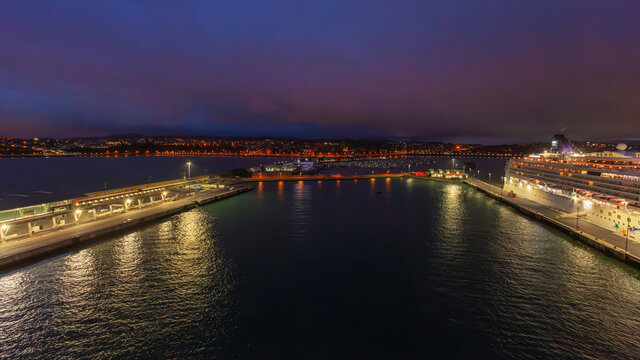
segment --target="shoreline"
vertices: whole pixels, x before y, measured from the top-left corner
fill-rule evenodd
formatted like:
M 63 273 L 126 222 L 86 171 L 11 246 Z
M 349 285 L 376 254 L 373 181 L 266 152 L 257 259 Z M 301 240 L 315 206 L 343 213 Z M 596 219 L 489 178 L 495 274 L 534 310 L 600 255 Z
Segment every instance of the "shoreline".
M 0 154 L 0 159 L 5 158 L 41 158 L 86 157 L 197 157 L 201 156 L 206 157 L 230 157 L 249 158 L 254 157 L 267 158 L 271 157 L 278 158 L 323 158 L 347 160 L 358 159 L 374 159 L 382 157 L 399 157 L 403 158 L 412 157 L 443 157 L 466 158 L 487 158 L 506 159 L 524 156 L 526 154 L 512 154 L 508 155 L 494 154 L 489 155 L 479 154 L 459 154 L 445 153 L 423 154 L 390 154 L 376 155 L 342 156 L 314 156 L 295 154 L 253 154 L 249 155 L 237 154 L 209 154 L 205 153 L 195 154 L 168 154 L 120 153 L 118 154 L 28 154 L 18 155 Z

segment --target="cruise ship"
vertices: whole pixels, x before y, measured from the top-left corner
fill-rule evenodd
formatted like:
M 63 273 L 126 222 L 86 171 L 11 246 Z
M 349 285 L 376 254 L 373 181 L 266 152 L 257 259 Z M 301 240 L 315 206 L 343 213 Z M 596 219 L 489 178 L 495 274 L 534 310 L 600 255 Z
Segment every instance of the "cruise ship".
M 640 239 L 640 152 L 627 151 L 626 144 L 619 144 L 616 151 L 610 151 L 591 153 L 581 153 L 562 135 L 555 135 L 549 151 L 509 160 L 505 168 L 504 189 L 512 195 L 525 198 L 591 222 L 627 237 Z

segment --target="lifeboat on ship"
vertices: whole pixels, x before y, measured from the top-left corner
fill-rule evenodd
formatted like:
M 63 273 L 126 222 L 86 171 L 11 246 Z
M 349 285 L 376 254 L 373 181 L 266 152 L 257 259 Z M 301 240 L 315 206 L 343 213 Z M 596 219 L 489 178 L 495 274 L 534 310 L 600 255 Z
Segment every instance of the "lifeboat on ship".
M 621 201 L 622 201 L 621 199 L 613 197 L 609 197 L 608 199 L 607 197 L 607 201 L 612 204 L 615 205 L 619 206 Z

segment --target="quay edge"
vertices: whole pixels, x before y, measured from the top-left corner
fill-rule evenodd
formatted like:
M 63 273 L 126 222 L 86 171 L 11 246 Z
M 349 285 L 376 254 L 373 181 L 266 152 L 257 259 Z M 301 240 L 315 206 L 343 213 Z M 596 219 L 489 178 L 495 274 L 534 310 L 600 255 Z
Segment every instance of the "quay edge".
M 596 237 L 563 224 L 548 216 L 509 200 L 503 196 L 482 187 L 469 180 L 464 180 L 463 182 L 477 190 L 486 194 L 493 198 L 511 206 L 518 211 L 535 219 L 553 226 L 566 232 L 573 238 L 591 247 L 600 251 L 606 255 L 621 261 L 634 267 L 640 269 L 640 258 L 626 252 L 621 248 L 597 238 Z
M 4 256 L 0 256 L 0 271 L 6 270 L 45 259 L 50 256 L 75 247 L 81 246 L 108 236 L 128 231 L 145 224 L 205 205 L 225 199 L 253 190 L 254 186 L 242 186 L 225 193 L 190 201 L 167 209 L 152 213 L 146 216 L 119 223 L 108 227 L 100 227 L 93 231 L 77 235 L 71 234 L 58 240 L 40 244 L 36 244 L 21 251 Z

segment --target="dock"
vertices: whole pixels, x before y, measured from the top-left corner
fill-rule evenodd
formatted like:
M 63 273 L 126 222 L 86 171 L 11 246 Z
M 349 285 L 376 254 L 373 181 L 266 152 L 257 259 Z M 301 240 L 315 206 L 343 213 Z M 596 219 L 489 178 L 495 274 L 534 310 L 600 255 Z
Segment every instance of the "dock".
M 42 258 L 48 255 L 72 248 L 102 237 L 130 230 L 141 225 L 207 204 L 237 195 L 252 190 L 252 186 L 237 185 L 232 187 L 214 188 L 209 188 L 191 192 L 180 197 L 163 199 L 144 206 L 126 209 L 97 218 L 87 218 L 82 222 L 50 229 L 36 233 L 31 233 L 4 241 L 0 245 L 0 269 L 12 267 L 24 263 Z
M 268 182 L 291 181 L 328 181 L 347 180 L 370 179 L 402 178 L 408 176 L 408 173 L 388 173 L 384 174 L 371 174 L 349 175 L 288 175 L 258 176 L 247 178 L 242 178 L 241 182 Z
M 580 218 L 573 214 L 567 214 L 546 206 L 521 197 L 511 197 L 501 188 L 473 178 L 468 178 L 463 182 L 486 194 L 511 206 L 522 213 L 551 225 L 566 232 L 572 237 L 591 247 L 599 250 L 605 254 L 638 268 L 640 268 L 640 244 L 607 229 Z

